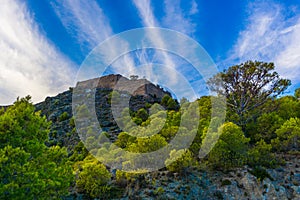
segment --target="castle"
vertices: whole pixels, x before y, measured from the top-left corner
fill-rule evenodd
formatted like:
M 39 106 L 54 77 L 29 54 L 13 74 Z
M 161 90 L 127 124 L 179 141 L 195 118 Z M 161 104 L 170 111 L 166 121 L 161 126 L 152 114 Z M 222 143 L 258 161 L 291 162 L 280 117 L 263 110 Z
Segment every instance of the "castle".
M 80 89 L 84 89 L 103 88 L 126 92 L 130 93 L 133 96 L 139 95 L 147 97 L 157 98 L 158 99 L 162 99 L 164 95 L 168 95 L 171 96 L 170 92 L 166 91 L 158 85 L 155 85 L 149 81 L 143 78 L 144 79 L 137 79 L 137 76 L 133 76 L 135 77 L 131 79 L 126 78 L 119 74 L 115 75 L 109 75 L 84 81 L 78 82 L 76 86 L 76 88 Z

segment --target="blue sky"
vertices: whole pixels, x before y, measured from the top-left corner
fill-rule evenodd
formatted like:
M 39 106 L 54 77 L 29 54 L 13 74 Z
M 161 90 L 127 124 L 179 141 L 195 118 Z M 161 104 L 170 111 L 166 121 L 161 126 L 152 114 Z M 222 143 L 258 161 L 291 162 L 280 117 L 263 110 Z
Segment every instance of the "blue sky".
M 44 100 L 46 96 L 54 95 L 67 89 L 75 84 L 76 74 L 81 64 L 92 49 L 109 37 L 127 30 L 144 27 L 160 27 L 175 30 L 187 35 L 201 44 L 216 63 L 220 70 L 247 60 L 258 60 L 275 63 L 277 71 L 283 76 L 292 80 L 293 85 L 288 89 L 291 91 L 300 84 L 300 2 L 296 0 L 245 1 L 235 0 L 231 1 L 217 0 L 155 0 L 151 1 L 143 0 L 100 0 L 96 1 L 72 0 L 56 0 L 44 1 L 28 0 L 24 1 L 18 0 L 1 0 L 0 8 L 0 104 L 10 104 L 19 96 L 30 94 L 35 102 Z M 119 72 L 125 75 L 129 58 Z M 171 58 L 171 63 L 178 64 Z

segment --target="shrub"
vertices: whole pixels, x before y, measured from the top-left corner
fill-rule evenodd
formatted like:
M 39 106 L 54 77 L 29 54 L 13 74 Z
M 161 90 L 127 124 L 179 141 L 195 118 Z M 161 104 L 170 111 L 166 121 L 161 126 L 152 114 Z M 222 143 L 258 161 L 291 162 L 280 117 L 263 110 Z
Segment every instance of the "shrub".
M 143 108 L 142 108 L 138 110 L 135 116 L 138 118 L 140 118 L 142 121 L 146 121 L 148 119 L 148 115 L 147 111 Z
M 273 167 L 276 163 L 275 157 L 273 153 L 271 153 L 272 146 L 270 145 L 272 144 L 268 144 L 263 140 L 258 141 L 256 144 L 253 148 L 249 150 L 248 155 L 248 164 L 251 166 L 258 166 Z
M 69 118 L 69 114 L 67 112 L 63 112 L 59 117 L 59 121 L 61 122 L 67 120 Z
M 82 192 L 87 193 L 90 197 L 94 198 L 98 198 L 106 194 L 110 190 L 110 186 L 108 186 L 108 184 L 111 178 L 111 175 L 104 165 L 102 164 L 93 157 L 92 156 L 88 156 L 82 161 L 77 162 L 75 165 L 75 173 L 78 174 L 78 178 L 76 180 L 76 188 L 78 192 Z
M 225 180 L 222 180 L 221 185 L 222 186 L 231 185 L 231 181 L 227 179 L 223 179 Z
M 299 151 L 300 143 L 300 119 L 298 118 L 291 118 L 287 121 L 278 129 L 276 131 L 277 138 L 273 140 L 272 141 L 273 147 L 276 149 L 283 151 L 289 151 L 294 150 Z
M 75 126 L 75 121 L 73 116 L 70 120 L 69 124 L 73 129 Z
M 190 167 L 195 163 L 193 157 L 192 158 L 192 153 L 188 150 L 187 150 L 182 149 L 178 151 L 174 150 L 173 149 L 170 153 L 170 157 L 165 161 L 165 165 L 166 165 L 168 170 L 172 172 L 181 172 L 185 170 L 186 168 Z
M 215 168 L 220 168 L 226 170 L 231 168 L 236 167 L 242 166 L 245 162 L 247 153 L 248 145 L 247 145 L 250 139 L 245 137 L 240 127 L 230 122 L 227 122 L 221 126 L 218 130 L 218 132 L 220 135 L 219 139 L 213 148 L 208 155 L 208 160 L 211 165 Z
M 263 181 L 265 178 L 269 178 L 272 182 L 273 180 L 273 179 L 270 175 L 266 170 L 265 168 L 261 167 L 254 167 L 254 169 L 253 170 L 249 170 L 250 173 L 256 177 L 259 181 Z

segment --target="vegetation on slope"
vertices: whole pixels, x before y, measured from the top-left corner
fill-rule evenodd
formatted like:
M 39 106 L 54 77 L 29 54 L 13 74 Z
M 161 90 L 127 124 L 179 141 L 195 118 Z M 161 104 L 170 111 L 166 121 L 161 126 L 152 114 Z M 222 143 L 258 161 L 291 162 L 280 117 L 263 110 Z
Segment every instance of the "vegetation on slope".
M 181 106 L 179 110 L 176 103 L 170 96 L 163 97 L 161 103 L 168 110 L 160 111 L 153 114 L 149 112 L 149 103 L 136 111 L 130 111 L 133 121 L 141 127 L 146 127 L 150 124 L 154 124 L 151 130 L 146 129 L 138 129 L 146 131 L 139 131 L 124 119 L 122 121 L 126 127 L 126 131 L 119 132 L 114 144 L 127 151 L 141 153 L 151 152 L 167 145 L 180 130 L 182 139 L 190 134 L 196 133 L 195 139 L 188 149 L 170 149 L 169 157 L 165 161 L 166 166 L 163 170 L 168 170 L 172 173 L 186 174 L 193 168 L 205 167 L 206 170 L 216 170 L 227 171 L 245 165 L 254 167 L 264 173 L 264 168 L 274 167 L 281 162 L 276 155 L 280 153 L 299 153 L 300 133 L 300 110 L 299 89 L 295 90 L 295 96 L 279 96 L 290 84 L 289 80 L 281 79 L 275 71 L 273 63 L 266 63 L 249 61 L 240 65 L 234 66 L 210 79 L 212 89 L 226 96 L 228 105 L 226 120 L 216 131 L 216 135 L 220 135 L 219 140 L 207 156 L 203 159 L 198 159 L 198 154 L 207 132 L 211 118 L 211 97 L 205 95 L 194 102 L 188 102 L 185 98 L 181 102 Z M 89 153 L 81 141 L 75 147 L 67 150 L 63 145 L 58 146 L 49 142 L 50 137 L 53 141 L 49 122 L 37 112 L 30 101 L 30 97 L 18 99 L 13 105 L 0 111 L 0 199 L 55 199 L 77 194 L 83 194 L 87 197 L 94 198 L 105 198 L 120 197 L 123 189 L 139 178 L 139 174 L 123 172 L 106 167 Z M 180 122 L 185 109 L 193 109 L 195 105 L 199 107 L 199 127 L 181 127 Z M 113 147 L 109 144 L 93 149 L 93 147 L 101 137 L 95 137 L 94 133 L 89 131 L 85 143 L 87 148 L 104 156 Z M 64 112 L 59 118 L 59 122 L 71 119 L 69 123 L 71 127 L 75 126 L 74 119 Z M 105 162 L 113 162 L 117 159 L 123 159 L 115 150 L 115 157 L 107 157 Z M 139 168 L 139 163 L 131 163 L 125 159 L 121 165 Z M 152 108 L 159 107 L 159 104 L 153 104 Z M 224 85 L 220 85 L 220 80 L 224 80 Z M 140 173 L 146 169 L 137 169 Z M 191 121 L 196 119 L 189 117 Z M 153 136 L 152 131 L 156 132 Z M 160 128 L 160 124 L 164 125 Z

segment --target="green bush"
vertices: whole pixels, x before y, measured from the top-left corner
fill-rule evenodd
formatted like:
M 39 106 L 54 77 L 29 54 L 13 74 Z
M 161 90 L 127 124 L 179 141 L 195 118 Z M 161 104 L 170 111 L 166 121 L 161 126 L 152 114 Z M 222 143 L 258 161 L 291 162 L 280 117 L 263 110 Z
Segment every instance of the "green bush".
M 69 118 L 69 114 L 67 112 L 63 112 L 59 117 L 59 121 L 61 122 L 67 120 Z
M 142 108 L 138 110 L 135 116 L 138 118 L 139 118 L 143 121 L 146 121 L 147 120 L 149 115 L 148 115 L 147 111 L 143 108 Z
M 223 179 L 225 180 L 222 180 L 221 185 L 222 186 L 231 185 L 231 181 L 227 179 Z
M 282 151 L 299 151 L 300 143 L 300 119 L 298 118 L 291 118 L 283 124 L 280 128 L 276 130 L 277 138 L 276 138 L 272 140 L 272 144 L 275 150 L 276 149 Z
M 79 193 L 83 192 L 89 195 L 90 197 L 95 198 L 103 197 L 105 195 L 110 192 L 110 187 L 108 184 L 111 178 L 111 175 L 104 165 L 102 164 L 96 159 L 92 156 L 88 156 L 82 161 L 77 162 L 75 165 L 75 174 L 76 172 L 78 178 L 76 180 L 76 188 Z
M 251 166 L 257 166 L 274 167 L 276 164 L 276 160 L 275 155 L 271 152 L 272 146 L 271 144 L 267 144 L 264 140 L 261 140 L 255 144 L 255 146 L 248 151 L 248 164 Z
M 253 170 L 249 170 L 250 173 L 256 177 L 259 181 L 263 181 L 265 178 L 269 178 L 272 182 L 273 180 L 273 179 L 270 175 L 266 170 L 265 168 L 261 167 L 254 167 L 254 169 Z
M 68 154 L 66 149 L 55 146 L 47 147 L 45 143 L 48 136 L 50 124 L 45 117 L 41 117 L 39 112 L 35 112 L 35 107 L 30 101 L 30 96 L 17 100 L 12 106 L 8 107 L 6 111 L 0 113 L 0 199 L 59 199 L 64 196 L 68 195 L 68 191 L 73 180 L 72 168 L 68 160 Z
M 117 141 L 116 139 L 115 145 L 119 146 L 121 148 L 125 148 L 136 141 L 136 137 L 134 137 L 125 132 L 121 132 L 118 136 Z
M 218 134 L 220 134 L 219 139 L 213 148 L 208 155 L 208 160 L 211 166 L 215 168 L 224 169 L 222 170 L 227 170 L 234 167 L 239 167 L 245 164 L 248 146 L 248 143 L 250 139 L 245 137 L 240 127 L 230 122 L 227 122 L 221 126 L 218 130 Z
M 195 162 L 191 152 L 188 150 L 186 150 L 182 149 L 178 151 L 174 150 L 173 149 L 170 153 L 170 157 L 165 161 L 165 164 L 168 170 L 172 172 L 183 172 L 186 168 L 190 167 L 195 164 Z
M 75 121 L 73 116 L 70 120 L 69 124 L 73 129 L 75 126 Z

